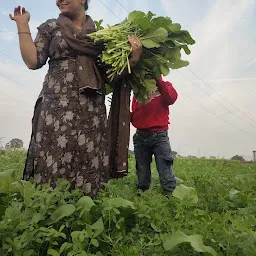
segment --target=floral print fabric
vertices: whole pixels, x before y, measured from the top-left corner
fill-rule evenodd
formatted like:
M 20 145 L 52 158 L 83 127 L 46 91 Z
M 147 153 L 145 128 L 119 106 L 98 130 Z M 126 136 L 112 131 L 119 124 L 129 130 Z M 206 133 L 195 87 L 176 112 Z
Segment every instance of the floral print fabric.
M 42 91 L 35 108 L 31 140 L 24 172 L 24 177 L 27 179 L 33 176 L 37 184 L 50 182 L 53 186 L 58 178 L 65 177 L 75 186 L 83 189 L 86 194 L 91 195 L 96 195 L 101 186 L 109 179 L 109 167 L 107 133 L 107 120 L 104 99 L 104 95 L 100 95 L 95 93 L 81 93 L 79 90 L 76 73 L 79 68 L 77 68 L 76 54 L 67 44 L 63 38 L 60 30 L 55 20 L 49 20 L 40 26 L 35 42 L 38 54 L 38 68 L 42 67 L 46 62 L 49 57 L 50 59 L 49 70 L 45 78 Z

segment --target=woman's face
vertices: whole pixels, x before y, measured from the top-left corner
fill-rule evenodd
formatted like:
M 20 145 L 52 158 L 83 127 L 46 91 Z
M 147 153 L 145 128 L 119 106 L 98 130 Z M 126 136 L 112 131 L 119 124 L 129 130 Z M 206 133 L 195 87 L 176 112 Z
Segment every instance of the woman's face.
M 84 11 L 84 4 L 86 0 L 56 0 L 56 4 L 60 10 L 62 14 L 73 14 L 78 13 L 82 8 Z

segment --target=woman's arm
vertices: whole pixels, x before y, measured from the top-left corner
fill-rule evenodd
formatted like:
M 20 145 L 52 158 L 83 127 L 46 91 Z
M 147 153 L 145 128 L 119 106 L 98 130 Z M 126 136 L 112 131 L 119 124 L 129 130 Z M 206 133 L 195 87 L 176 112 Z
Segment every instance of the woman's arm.
M 21 54 L 24 62 L 30 70 L 31 69 L 36 69 L 37 65 L 37 50 L 35 45 L 32 39 L 29 26 L 30 15 L 28 11 L 27 12 L 23 6 L 22 11 L 20 6 L 19 6 L 14 9 L 14 16 L 10 15 L 9 14 L 10 19 L 16 22 L 19 36 L 19 41 Z
M 142 45 L 138 37 L 134 36 L 128 36 L 128 40 L 132 48 L 131 56 L 129 60 L 130 67 L 132 68 L 136 65 L 139 60 L 142 53 Z

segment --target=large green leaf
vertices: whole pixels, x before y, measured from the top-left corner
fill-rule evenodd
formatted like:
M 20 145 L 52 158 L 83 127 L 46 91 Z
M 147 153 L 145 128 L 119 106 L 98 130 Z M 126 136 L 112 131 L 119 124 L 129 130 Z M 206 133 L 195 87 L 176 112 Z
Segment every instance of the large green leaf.
M 138 89 L 138 92 L 134 93 L 135 98 L 140 102 L 145 104 L 148 103 L 150 99 L 150 95 L 155 92 L 157 88 L 156 84 L 156 80 L 152 79 L 144 79 L 143 81 L 142 79 L 141 85 Z
M 92 245 L 96 246 L 94 247 L 99 247 L 99 243 L 98 240 L 94 239 L 91 240 Z
M 172 63 L 174 63 L 180 60 L 181 56 L 180 47 L 173 47 L 171 48 L 166 50 L 165 54 L 165 58 L 166 58 Z
M 147 17 L 151 20 L 153 16 L 154 18 L 155 14 L 150 11 L 146 14 L 146 18 Z
M 173 23 L 173 24 L 170 25 L 172 26 L 169 26 L 170 31 L 173 32 L 177 32 L 181 30 L 181 25 L 177 23 Z
M 141 38 L 140 39 L 143 46 L 147 48 L 156 48 L 160 47 L 160 45 L 159 43 L 165 42 L 168 36 L 168 34 L 167 30 L 161 27 L 155 30 L 151 30 L 145 35 Z
M 85 197 L 80 198 L 77 204 L 77 210 L 81 211 L 80 212 L 79 216 L 85 223 L 89 224 L 91 223 L 90 212 L 91 208 L 96 205 L 95 204 L 92 199 L 88 196 L 83 196 Z
M 151 20 L 153 21 L 151 21 L 154 27 L 157 28 L 162 27 L 166 29 L 168 31 L 170 31 L 170 29 L 172 25 L 172 21 L 171 19 L 167 17 L 168 18 L 164 17 L 157 17 L 153 19 Z
M 144 17 L 136 21 L 136 25 L 143 30 L 146 30 L 151 28 L 152 27 L 152 23 L 151 23 L 149 18 L 148 17 Z
M 144 67 L 138 63 L 133 69 L 132 71 L 132 75 L 138 78 L 145 77 L 146 71 Z
M 174 63 L 171 63 L 170 66 L 170 68 L 175 69 L 177 69 L 188 66 L 189 64 L 189 62 L 187 61 L 179 60 Z
M 135 11 L 131 12 L 128 16 L 128 20 L 129 22 L 133 22 L 137 20 L 139 20 L 145 16 L 145 13 L 140 11 Z
M 129 14 L 127 19 L 114 26 L 110 26 L 102 31 L 99 31 L 93 34 L 94 41 L 101 40 L 105 48 L 101 56 L 102 61 L 110 66 L 106 72 L 110 81 L 117 75 L 119 75 L 127 66 L 128 60 L 128 56 L 130 56 L 131 48 L 126 39 L 128 34 L 134 34 L 139 37 L 143 46 L 143 53 L 140 60 L 130 74 L 129 83 L 133 89 L 134 95 L 140 102 L 145 103 L 149 102 L 149 95 L 157 88 L 151 79 L 157 80 L 161 75 L 167 76 L 171 69 L 177 69 L 187 66 L 189 62 L 181 60 L 181 50 L 183 49 L 186 54 L 190 54 L 189 44 L 193 44 L 195 42 L 190 35 L 188 31 L 181 30 L 181 25 L 177 23 L 172 23 L 172 20 L 168 17 L 153 17 L 156 15 L 151 12 L 146 13 L 139 11 L 134 11 Z M 111 89 L 107 87 L 107 93 L 111 93 Z
M 186 54 L 189 55 L 191 52 L 188 46 L 189 45 L 179 43 L 178 41 L 174 40 L 174 44 L 179 47 L 183 49 Z
M 89 237 L 93 238 L 97 238 L 104 230 L 105 229 L 102 217 L 100 217 L 95 223 L 89 226 L 88 224 L 87 226 L 87 230 L 86 228 L 87 233 L 89 236 Z
M 162 48 L 166 50 L 166 48 L 169 49 L 167 48 L 171 48 L 175 47 L 175 44 L 173 39 L 171 39 L 170 40 L 169 36 L 162 46 L 164 47 Z
M 13 187 L 19 191 L 21 195 L 24 199 L 25 204 L 28 205 L 33 201 L 33 197 L 35 189 L 34 183 L 33 185 L 30 181 L 26 181 L 22 180 L 13 184 Z
M 192 203 L 197 203 L 198 201 L 198 197 L 195 188 L 184 186 L 186 185 L 181 184 L 177 186 L 174 191 L 173 194 L 174 197 L 177 198 L 181 200 L 186 200 Z
M 208 246 L 205 246 L 203 242 L 202 236 L 197 234 L 192 235 L 188 236 L 182 232 L 180 231 L 176 231 L 178 232 L 173 233 L 171 237 L 163 243 L 163 246 L 166 251 L 170 251 L 171 250 L 176 246 L 182 243 L 190 243 L 190 244 L 196 252 L 204 252 L 209 253 L 214 256 L 218 254 L 216 252 L 212 247 Z
M 163 76 L 167 76 L 169 74 L 170 70 L 167 64 L 161 64 L 160 67 L 161 72 Z
M 157 88 L 156 84 L 156 80 L 152 79 L 145 79 L 144 81 L 144 85 L 146 88 L 147 93 L 150 94 L 155 92 Z
M 141 42 L 143 46 L 150 49 L 151 48 L 159 48 L 161 45 L 157 42 L 151 39 L 141 39 Z
M 185 30 L 180 30 L 182 31 L 179 31 L 175 33 L 171 33 L 169 34 L 169 38 L 174 39 L 172 40 L 177 40 L 179 42 L 191 45 L 195 44 L 195 41 L 191 36 L 189 32 Z
M 99 218 L 95 223 L 91 225 L 91 228 L 94 230 L 104 230 L 104 226 L 102 218 Z
M 80 198 L 78 202 L 77 203 L 77 207 L 78 207 L 83 210 L 90 211 L 90 210 L 94 205 L 95 207 L 95 204 L 92 199 L 92 198 L 88 196 L 83 196 L 85 197 Z
M 71 215 L 76 211 L 76 207 L 72 204 L 64 204 L 66 205 L 62 205 L 52 213 L 51 217 L 52 223 L 56 223 L 57 222 L 61 219 L 65 217 L 67 217 Z

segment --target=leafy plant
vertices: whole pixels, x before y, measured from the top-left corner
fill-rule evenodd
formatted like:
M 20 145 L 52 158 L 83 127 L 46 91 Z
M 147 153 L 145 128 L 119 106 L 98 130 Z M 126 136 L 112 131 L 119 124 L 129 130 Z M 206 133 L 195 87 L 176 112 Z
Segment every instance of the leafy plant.
M 104 45 L 104 50 L 101 56 L 101 60 L 110 67 L 107 72 L 110 82 L 117 76 L 123 73 L 124 69 L 128 69 L 128 73 L 131 74 L 128 79 L 136 98 L 141 102 L 147 102 L 149 99 L 149 95 L 157 89 L 156 84 L 158 79 L 161 75 L 165 76 L 169 74 L 170 69 L 178 69 L 186 66 L 190 63 L 181 59 L 181 50 L 184 50 L 185 54 L 191 54 L 188 45 L 193 45 L 195 42 L 190 35 L 188 31 L 182 30 L 180 24 L 172 23 L 171 19 L 167 17 L 153 17 L 156 15 L 150 12 L 146 14 L 140 11 L 132 11 L 125 20 L 120 23 L 113 26 L 109 26 L 104 29 L 101 25 L 101 21 L 97 23 L 98 31 L 89 35 L 96 43 L 100 43 Z M 143 46 L 143 53 L 140 60 L 131 72 L 129 63 L 129 56 L 131 51 L 131 47 L 127 40 L 128 35 L 136 35 L 140 40 Z M 108 84 L 107 91 L 109 94 L 112 90 Z
M 143 193 L 141 198 L 137 198 L 135 164 L 133 155 L 129 160 L 129 176 L 122 179 L 110 181 L 107 185 L 94 200 L 86 196 L 78 189 L 71 190 L 68 182 L 64 180 L 59 180 L 54 191 L 48 184 L 37 188 L 32 182 L 20 181 L 25 154 L 18 152 L 7 152 L 0 156 L 0 167 L 6 171 L 2 178 L 10 170 L 14 170 L 15 180 L 9 180 L 8 190 L 4 185 L 4 191 L 0 196 L 0 209 L 2 213 L 0 217 L 0 255 L 7 256 L 61 255 L 65 256 L 78 255 L 92 255 L 100 256 L 105 255 L 122 256 L 153 255 L 157 256 L 172 255 L 232 255 L 255 256 L 256 241 L 255 234 L 256 220 L 255 187 L 256 181 L 255 172 L 256 168 L 253 164 L 247 165 L 234 161 L 198 159 L 175 159 L 175 174 L 179 177 L 180 183 L 171 197 L 167 198 L 161 194 L 158 174 L 154 163 L 151 189 Z

